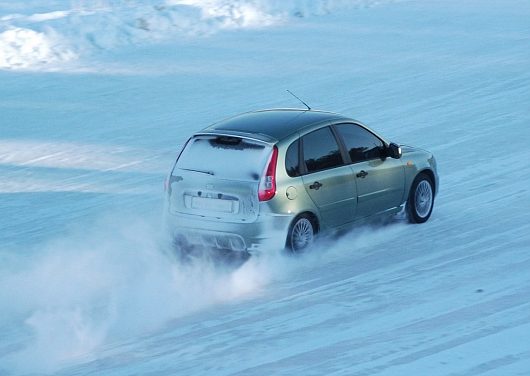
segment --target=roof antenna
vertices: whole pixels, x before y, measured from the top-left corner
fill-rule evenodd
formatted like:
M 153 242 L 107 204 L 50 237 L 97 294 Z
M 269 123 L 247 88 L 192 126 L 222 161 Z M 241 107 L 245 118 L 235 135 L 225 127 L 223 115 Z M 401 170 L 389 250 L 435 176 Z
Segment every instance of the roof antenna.
M 287 89 L 286 91 L 298 100 L 307 107 L 308 110 L 311 110 L 311 107 L 308 105 L 297 96 L 289 90 Z

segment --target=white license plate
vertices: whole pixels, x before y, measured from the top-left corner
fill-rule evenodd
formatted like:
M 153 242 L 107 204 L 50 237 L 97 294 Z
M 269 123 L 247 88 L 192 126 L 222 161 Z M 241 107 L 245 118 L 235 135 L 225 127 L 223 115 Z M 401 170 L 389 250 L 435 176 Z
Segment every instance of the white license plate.
M 233 212 L 233 200 L 227 200 L 211 198 L 199 197 L 192 197 L 191 205 L 193 209 L 205 210 L 209 210 L 221 212 L 225 212 L 229 213 Z

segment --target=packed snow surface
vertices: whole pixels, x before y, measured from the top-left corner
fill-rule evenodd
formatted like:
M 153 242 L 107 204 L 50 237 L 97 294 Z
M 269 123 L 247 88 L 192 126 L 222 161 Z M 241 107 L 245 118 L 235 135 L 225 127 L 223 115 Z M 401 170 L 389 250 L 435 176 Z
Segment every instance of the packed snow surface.
M 0 1 L 0 375 L 148 375 L 460 375 L 530 375 L 530 106 L 530 4 L 527 0 L 435 1 L 184 0 Z M 170 257 L 161 225 L 163 180 L 188 134 L 222 118 L 252 109 L 301 106 L 284 90 L 290 89 L 315 108 L 334 111 L 359 119 L 393 141 L 425 148 L 436 154 L 441 182 L 432 218 L 424 225 L 409 225 L 399 220 L 384 226 L 356 228 L 340 238 L 321 240 L 310 254 L 292 258 L 275 252 L 252 259 L 237 269 L 203 258 L 185 265 Z

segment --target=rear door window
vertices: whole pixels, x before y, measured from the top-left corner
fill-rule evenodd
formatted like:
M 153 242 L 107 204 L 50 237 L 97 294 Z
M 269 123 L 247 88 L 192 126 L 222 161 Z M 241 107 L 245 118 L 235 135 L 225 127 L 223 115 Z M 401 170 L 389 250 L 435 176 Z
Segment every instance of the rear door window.
M 319 171 L 336 167 L 344 164 L 338 144 L 330 128 L 329 127 L 325 127 L 303 136 L 303 148 L 304 162 L 308 173 Z
M 253 180 L 257 181 L 260 177 L 271 149 L 268 145 L 250 140 L 237 137 L 219 136 L 196 136 L 189 141 L 177 161 L 176 168 L 210 175 L 225 179 L 246 180 Z

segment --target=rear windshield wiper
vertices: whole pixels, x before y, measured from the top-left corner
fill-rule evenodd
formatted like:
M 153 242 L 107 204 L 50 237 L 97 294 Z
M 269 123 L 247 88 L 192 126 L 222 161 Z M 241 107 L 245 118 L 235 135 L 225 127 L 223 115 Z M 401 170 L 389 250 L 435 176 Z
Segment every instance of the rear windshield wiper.
M 213 175 L 215 174 L 211 171 L 195 169 L 183 168 L 179 168 L 182 170 L 197 172 L 206 174 L 214 176 Z

